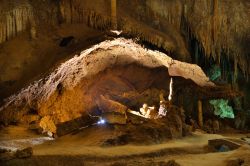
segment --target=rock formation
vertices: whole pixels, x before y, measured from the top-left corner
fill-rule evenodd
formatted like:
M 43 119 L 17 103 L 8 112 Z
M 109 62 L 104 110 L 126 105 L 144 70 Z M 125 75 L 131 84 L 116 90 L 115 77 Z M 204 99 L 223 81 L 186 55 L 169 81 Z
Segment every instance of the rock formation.
M 203 72 L 194 73 L 194 71 L 208 70 L 213 65 L 217 65 L 221 70 L 221 82 L 233 83 L 235 89 L 249 91 L 249 85 L 246 81 L 249 75 L 250 68 L 248 63 L 250 51 L 247 44 L 249 40 L 249 2 L 245 0 L 214 0 L 210 1 L 198 0 L 187 1 L 183 0 L 171 0 L 165 1 L 159 0 L 117 1 L 95 0 L 62 0 L 58 1 L 46 0 L 26 0 L 21 2 L 14 0 L 2 0 L 0 8 L 0 91 L 0 104 L 3 110 L 12 110 L 4 112 L 7 123 L 10 119 L 18 121 L 19 117 L 32 110 L 36 110 L 40 118 L 54 113 L 56 118 L 53 122 L 63 122 L 81 116 L 83 112 L 83 106 L 80 101 L 85 101 L 82 91 L 85 84 L 79 82 L 95 75 L 100 74 L 96 79 L 102 77 L 100 72 L 105 72 L 105 69 L 114 67 L 113 65 L 123 65 L 137 62 L 147 68 L 153 68 L 163 66 L 167 66 L 169 76 L 179 76 L 191 79 L 200 86 L 212 85 Z M 144 52 L 142 56 L 125 59 L 126 55 L 117 62 L 117 56 L 122 49 L 118 49 L 108 56 L 106 60 L 100 59 L 95 60 L 92 55 L 83 65 L 73 68 L 75 61 L 80 60 L 86 53 L 86 57 L 94 51 L 98 55 L 97 48 L 87 50 L 77 57 L 72 56 L 85 48 L 111 37 L 108 32 L 113 28 L 122 31 L 122 35 L 127 38 L 133 38 L 145 47 L 160 50 L 171 56 L 166 59 L 165 55 L 150 51 Z M 72 59 L 63 64 L 46 79 L 42 79 L 48 73 L 53 70 L 61 60 L 65 61 L 70 58 Z M 223 96 L 224 89 L 215 94 L 211 93 L 205 88 L 202 93 L 207 93 L 209 98 Z M 112 78 L 119 86 L 123 86 L 128 89 L 132 87 L 117 78 Z M 16 97 L 12 96 L 3 103 L 3 99 L 26 86 Z M 245 96 L 245 108 L 249 107 L 249 96 Z M 104 98 L 112 104 L 115 100 L 102 94 Z M 180 63 L 176 60 L 198 64 L 200 67 L 184 63 Z M 55 100 L 62 103 L 72 103 L 72 105 L 56 104 Z M 32 81 L 41 79 L 31 86 L 27 87 Z M 129 55 L 134 54 L 133 50 L 127 50 Z M 143 88 L 142 94 L 149 92 Z M 237 96 L 231 92 L 227 96 Z M 73 108 L 76 114 L 70 114 Z M 110 42 L 115 45 L 118 40 Z M 103 44 L 97 46 L 102 50 Z M 141 94 L 134 93 L 133 97 Z M 237 83 L 242 85 L 237 88 Z M 60 44 L 67 40 L 66 44 Z M 140 49 L 136 45 L 135 50 Z M 150 58 L 145 55 L 153 55 Z M 25 117 L 29 121 L 30 117 Z
M 249 70 L 249 49 L 247 44 L 249 41 L 249 2 L 245 0 L 232 0 L 228 1 L 222 0 L 205 1 L 201 0 L 194 0 L 190 1 L 182 0 L 173 0 L 165 1 L 159 0 L 133 1 L 77 0 L 62 0 L 58 1 L 46 0 L 30 1 L 2 0 L 0 10 L 1 14 L 0 21 L 0 42 L 3 48 L 1 60 L 1 66 L 2 74 L 0 80 L 1 94 L 0 98 L 2 99 L 29 83 L 31 79 L 47 70 L 42 68 L 38 69 L 30 74 L 26 74 L 31 66 L 30 62 L 36 66 L 46 59 L 55 59 L 47 62 L 48 68 L 52 67 L 59 59 L 56 55 L 59 52 L 53 53 L 48 50 L 58 49 L 56 44 L 49 43 L 59 40 L 63 37 L 60 33 L 65 26 L 68 27 L 65 34 L 71 36 L 76 32 L 83 34 L 90 31 L 86 26 L 98 30 L 93 32 L 88 33 L 90 36 L 77 37 L 74 42 L 83 45 L 89 45 L 90 41 L 97 40 L 98 33 L 112 29 L 112 15 L 116 14 L 116 26 L 118 30 L 122 30 L 124 35 L 129 37 L 136 38 L 142 42 L 161 49 L 174 59 L 196 63 L 203 68 L 207 68 L 208 64 L 213 63 L 220 65 L 222 72 L 222 77 L 227 81 L 237 81 L 237 76 L 243 74 L 247 79 Z M 37 39 L 31 41 L 28 48 L 24 50 L 22 57 L 27 61 L 14 59 L 17 53 L 11 53 L 3 51 L 10 45 L 13 45 L 10 40 L 20 37 L 20 41 L 27 41 L 27 37 L 22 34 L 29 32 L 28 39 Z M 48 42 L 50 47 L 41 52 L 39 40 L 42 44 Z M 28 79 L 19 80 L 26 75 Z M 32 55 L 28 61 L 26 55 Z M 11 54 L 8 59 L 3 57 Z M 77 24 L 82 28 L 76 28 Z M 13 60 L 18 64 L 12 64 Z M 26 62 L 29 65 L 21 65 Z M 5 73 L 14 73 L 10 75 Z
M 30 27 L 32 22 L 34 22 L 33 17 L 33 11 L 31 6 L 26 2 L 24 2 L 20 4 L 15 4 L 14 7 L 8 8 L 7 1 L 4 3 L 3 1 L 3 7 L 1 4 L 0 17 L 0 44 L 5 42 L 9 40 L 19 34 L 19 33 L 24 31 L 28 29 L 28 27 Z M 6 5 L 6 6 L 4 5 L 5 3 Z
M 120 38 L 110 41 L 105 41 L 86 50 L 80 54 L 60 65 L 57 69 L 44 79 L 37 81 L 16 95 L 11 96 L 0 110 L 2 122 L 9 123 L 12 121 L 20 122 L 24 115 L 28 115 L 31 109 L 36 110 L 39 116 L 42 117 L 40 124 L 44 129 L 48 128 L 54 132 L 55 128 L 54 124 L 70 121 L 83 115 L 90 114 L 97 108 L 103 112 L 109 111 L 114 112 L 125 113 L 129 106 L 139 106 L 141 103 L 133 104 L 129 105 L 129 101 L 132 103 L 144 98 L 138 94 L 150 88 L 161 88 L 167 90 L 170 76 L 177 76 L 192 80 L 199 86 L 215 86 L 209 80 L 201 69 L 196 65 L 174 60 L 163 53 L 145 49 L 131 40 Z M 129 64 L 135 64 L 154 70 L 154 68 L 164 67 L 169 70 L 158 71 L 158 77 L 149 70 L 143 75 L 146 69 L 140 68 L 130 69 Z M 115 69 L 113 74 L 109 74 L 109 70 L 117 66 L 125 67 L 125 69 Z M 156 97 L 151 97 L 148 101 L 156 98 L 156 103 L 158 103 L 160 92 L 156 91 Z M 130 92 L 136 93 L 134 95 L 125 97 Z M 123 106 L 116 101 L 122 102 Z M 131 75 L 133 71 L 134 75 Z

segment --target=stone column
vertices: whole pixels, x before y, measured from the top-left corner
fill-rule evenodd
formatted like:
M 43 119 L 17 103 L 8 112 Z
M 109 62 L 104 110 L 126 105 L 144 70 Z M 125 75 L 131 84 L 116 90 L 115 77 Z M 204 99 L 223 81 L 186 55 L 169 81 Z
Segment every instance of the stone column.
M 202 101 L 200 100 L 198 100 L 198 122 L 200 127 L 202 128 L 203 126 L 203 116 L 202 105 Z

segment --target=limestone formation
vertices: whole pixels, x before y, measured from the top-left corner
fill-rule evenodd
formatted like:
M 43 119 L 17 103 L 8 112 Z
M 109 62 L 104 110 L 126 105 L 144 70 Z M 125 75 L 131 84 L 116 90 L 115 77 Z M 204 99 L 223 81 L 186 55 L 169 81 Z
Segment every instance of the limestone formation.
M 231 1 L 230 2 L 214 0 L 209 3 L 206 1 L 198 0 L 194 2 L 177 0 L 175 1 L 147 0 L 144 5 L 133 1 L 126 2 L 122 1 L 113 1 L 108 3 L 105 1 L 74 0 L 70 1 L 63 0 L 58 3 L 47 1 L 41 5 L 51 5 L 50 10 L 52 17 L 47 19 L 52 24 L 60 22 L 68 24 L 83 23 L 88 25 L 93 28 L 104 30 L 109 30 L 112 26 L 112 15 L 116 16 L 117 27 L 130 35 L 141 38 L 143 40 L 165 49 L 170 52 L 178 52 L 179 56 L 189 56 L 182 37 L 178 33 L 183 32 L 188 40 L 197 39 L 195 57 L 199 58 L 203 52 L 206 57 L 212 57 L 219 62 L 224 62 L 222 55 L 225 52 L 234 62 L 235 73 L 237 70 L 237 64 L 246 75 L 249 68 L 247 64 L 249 50 L 244 44 L 242 48 L 237 45 L 238 41 L 243 42 L 248 40 L 249 16 L 249 3 L 243 0 Z M 44 20 L 38 18 L 36 8 L 32 3 L 25 1 L 23 3 L 16 5 L 14 9 L 6 10 L 2 10 L 0 21 L 0 44 L 15 36 L 20 32 L 32 27 L 37 23 L 40 24 Z M 188 57 L 182 57 L 183 59 L 188 60 Z M 143 16 L 142 11 L 147 11 Z M 175 33 L 175 38 L 170 34 Z M 135 14 L 129 13 L 131 11 L 135 12 Z M 34 31 L 32 28 L 32 33 L 34 36 Z M 55 17 L 57 15 L 62 17 Z M 178 41 L 176 44 L 174 40 Z M 168 30 L 165 29 L 166 25 Z M 177 44 L 177 46 L 172 45 Z
M 24 5 L 24 6 L 17 7 L 9 11 L 3 12 L 0 11 L 0 44 L 11 39 L 16 36 L 20 33 L 26 30 L 30 27 L 32 22 L 34 22 L 33 17 L 33 12 L 32 8 L 28 5 Z
M 105 42 L 86 51 L 63 64 L 47 78 L 39 80 L 32 85 L 24 89 L 18 94 L 11 97 L 4 102 L 0 101 L 2 115 L 2 122 L 7 123 L 10 119 L 16 121 L 31 108 L 35 108 L 41 117 L 49 115 L 54 123 L 65 122 L 79 117 L 87 110 L 93 110 L 97 105 L 94 100 L 96 88 L 86 95 L 81 92 L 86 87 L 95 84 L 88 78 L 115 66 L 137 63 L 145 67 L 154 68 L 162 66 L 167 67 L 169 76 L 178 76 L 193 80 L 197 85 L 204 86 L 213 85 L 198 66 L 177 61 L 179 60 L 207 65 L 208 60 L 218 64 L 222 68 L 221 75 L 227 81 L 229 74 L 232 81 L 236 81 L 239 72 L 247 77 L 249 72 L 249 49 L 247 44 L 249 40 L 249 2 L 242 0 L 233 1 L 215 0 L 210 2 L 201 0 L 189 1 L 180 0 L 172 1 L 153 0 L 139 1 L 121 1 L 91 0 L 31 1 L 25 0 L 21 2 L 13 0 L 9 1 L 4 0 L 0 9 L 0 43 L 4 50 L 12 46 L 10 42 L 20 36 L 19 42 L 26 41 L 28 46 L 19 55 L 23 58 L 20 62 L 15 59 L 19 54 L 19 50 L 12 56 L 9 51 L 1 52 L 1 70 L 3 74 L 0 79 L 1 94 L 5 97 L 10 94 L 9 90 L 15 91 L 22 86 L 17 86 L 18 82 L 27 74 L 26 64 L 38 65 L 42 58 L 50 67 L 55 64 L 57 55 L 53 55 L 49 50 L 58 49 L 58 54 L 65 51 L 58 48 L 63 33 L 59 33 L 63 27 L 72 26 L 72 28 L 67 28 L 67 34 L 74 33 L 76 24 L 85 30 L 91 29 L 95 33 L 100 33 L 107 37 L 107 33 L 115 22 L 117 29 L 122 31 L 122 35 L 129 37 L 150 47 L 160 49 L 168 54 L 171 58 L 155 51 L 148 51 L 137 46 L 131 46 L 129 42 L 119 45 L 119 39 L 112 41 L 110 46 Z M 42 69 L 37 69 L 37 72 L 29 75 L 19 84 L 26 85 L 37 75 L 41 73 Z M 79 50 L 81 43 L 91 43 L 93 38 L 86 37 L 79 40 L 79 45 L 73 48 Z M 49 37 L 49 49 L 41 51 Z M 128 89 L 133 87 L 123 83 Z M 43 39 L 41 43 L 33 42 Z M 94 41 L 100 38 L 94 36 Z M 86 103 L 95 103 L 90 106 Z M 29 33 L 28 41 L 26 37 Z M 125 55 L 121 56 L 122 51 Z
M 231 76 L 231 80 L 236 81 L 238 74 L 242 73 L 247 78 L 250 69 L 249 60 L 249 49 L 247 43 L 249 43 L 249 2 L 245 0 L 215 0 L 211 1 L 195 0 L 196 1 L 172 0 L 165 1 L 159 0 L 133 1 L 126 1 L 118 0 L 114 1 L 98 0 L 67 0 L 55 1 L 49 0 L 29 1 L 3 0 L 0 10 L 0 43 L 4 43 L 13 39 L 27 31 L 30 35 L 29 39 L 41 40 L 44 36 L 48 35 L 53 42 L 58 42 L 61 36 L 58 34 L 64 26 L 68 26 L 67 31 L 70 35 L 79 30 L 75 28 L 75 24 L 87 31 L 86 26 L 99 32 L 107 34 L 106 31 L 112 30 L 112 15 L 116 15 L 116 19 L 117 29 L 123 32 L 121 35 L 137 39 L 141 42 L 148 44 L 163 50 L 175 59 L 188 62 L 192 61 L 200 65 L 207 64 L 212 60 L 222 68 L 222 78 L 226 80 Z M 19 88 L 28 83 L 30 79 L 42 72 L 42 69 L 37 69 L 38 72 L 27 76 L 28 78 L 20 81 L 20 79 L 27 75 L 26 63 L 31 63 L 35 66 L 39 64 L 41 60 L 58 58 L 47 50 L 41 52 L 37 47 L 37 43 L 31 43 L 36 51 L 29 48 L 23 53 L 21 57 L 31 54 L 31 58 L 24 61 L 16 65 L 10 62 L 16 62 L 16 55 L 8 56 L 8 61 L 4 56 L 9 54 L 4 52 L 1 64 L 3 75 L 0 79 L 0 85 L 3 89 L 1 93 L 2 97 L 6 97 Z M 86 37 L 86 38 L 79 40 L 88 42 L 93 41 L 93 38 Z M 52 66 L 57 62 L 51 62 L 48 60 L 47 64 Z M 55 43 L 50 50 L 57 49 L 57 45 Z M 6 72 L 13 72 L 13 75 L 4 74 Z M 17 86 L 19 80 L 21 85 Z M 47 33 L 51 31 L 53 35 Z M 47 42 L 47 39 L 41 43 Z M 44 30 L 47 30 L 45 35 Z
M 16 119 L 27 113 L 29 107 L 35 106 L 39 116 L 44 117 L 41 119 L 40 126 L 47 131 L 55 132 L 56 128 L 54 124 L 60 123 L 72 120 L 81 116 L 87 112 L 91 113 L 96 107 L 104 112 L 106 111 L 117 112 L 124 114 L 127 108 L 116 102 L 108 99 L 105 95 L 107 94 L 111 97 L 117 97 L 136 88 L 139 89 L 150 86 L 146 81 L 144 86 L 142 83 L 138 84 L 132 82 L 141 77 L 134 78 L 129 75 L 127 79 L 131 79 L 131 83 L 119 79 L 122 75 L 117 77 L 105 75 L 101 78 L 99 74 L 110 68 L 117 66 L 125 66 L 131 64 L 137 64 L 149 68 L 163 67 L 168 68 L 168 73 L 162 74 L 166 77 L 171 76 L 179 76 L 193 80 L 198 86 L 215 86 L 198 66 L 174 60 L 163 53 L 157 51 L 147 50 L 130 40 L 120 38 L 110 41 L 105 41 L 82 52 L 81 55 L 75 57 L 64 63 L 60 66 L 46 78 L 44 80 L 40 80 L 34 83 L 27 88 L 22 90 L 19 94 L 11 96 L 0 110 L 1 116 L 1 121 L 6 121 Z M 58 92 L 58 86 L 63 87 L 63 91 Z M 145 75 L 140 79 L 146 79 L 150 78 Z M 22 112 L 20 112 L 19 108 L 27 108 Z M 156 99 L 159 99 L 159 93 L 156 93 Z M 109 84 L 111 80 L 114 84 Z

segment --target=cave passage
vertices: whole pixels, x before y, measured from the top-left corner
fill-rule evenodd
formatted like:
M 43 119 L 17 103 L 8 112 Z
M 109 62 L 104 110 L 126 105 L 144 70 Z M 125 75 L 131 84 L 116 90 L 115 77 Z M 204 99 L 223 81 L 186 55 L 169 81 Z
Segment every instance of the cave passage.
M 116 66 L 112 68 L 107 69 L 96 76 L 91 80 L 91 84 L 84 90 L 84 95 L 90 106 L 90 112 L 100 112 L 100 110 L 104 112 L 117 111 L 112 108 L 112 105 L 107 107 L 108 103 L 117 102 L 127 107 L 132 110 L 138 110 L 145 102 L 149 105 L 159 107 L 160 98 L 161 94 L 164 98 L 168 99 L 169 89 L 170 77 L 168 73 L 168 69 L 165 67 L 150 68 L 146 67 L 136 64 L 132 64 L 124 66 Z

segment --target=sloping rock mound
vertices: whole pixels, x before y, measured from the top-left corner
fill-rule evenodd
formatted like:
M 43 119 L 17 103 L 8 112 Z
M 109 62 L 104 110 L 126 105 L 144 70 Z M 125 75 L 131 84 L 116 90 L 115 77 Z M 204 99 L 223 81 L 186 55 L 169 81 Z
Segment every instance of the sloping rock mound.
M 191 80 L 200 86 L 215 86 L 209 80 L 199 66 L 174 60 L 161 52 L 144 49 L 139 45 L 130 40 L 121 38 L 110 41 L 105 41 L 86 50 L 80 54 L 62 64 L 46 78 L 38 81 L 26 88 L 19 93 L 8 98 L 4 106 L 0 108 L 0 121 L 7 124 L 11 122 L 19 122 L 23 117 L 28 115 L 31 110 L 35 110 L 42 120 L 45 116 L 52 124 L 42 126 L 53 126 L 52 129 L 45 129 L 55 131 L 53 123 L 57 124 L 65 122 L 84 116 L 109 112 L 117 112 L 123 115 L 127 109 L 137 109 L 143 102 L 147 102 L 151 104 L 158 104 L 160 93 L 168 94 L 168 85 L 170 80 L 170 76 L 179 76 Z M 128 97 L 130 93 L 133 97 Z

